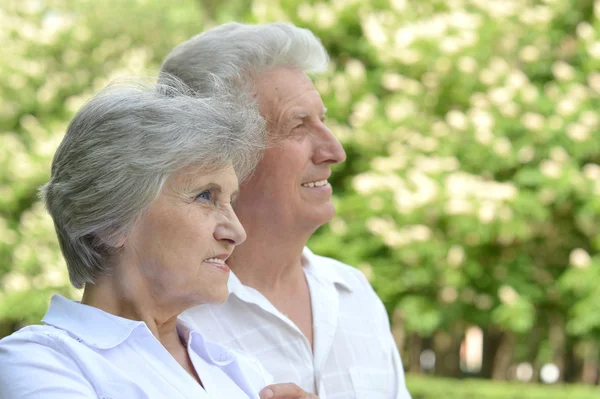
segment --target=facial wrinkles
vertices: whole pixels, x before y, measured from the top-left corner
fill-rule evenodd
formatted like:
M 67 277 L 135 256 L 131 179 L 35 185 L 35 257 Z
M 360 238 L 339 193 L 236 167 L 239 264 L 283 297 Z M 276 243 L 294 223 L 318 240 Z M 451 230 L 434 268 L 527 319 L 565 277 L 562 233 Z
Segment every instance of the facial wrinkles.
M 179 297 L 176 293 L 190 281 L 190 276 L 185 274 L 182 270 L 178 272 L 171 267 L 178 264 L 184 265 L 189 263 L 190 259 L 185 258 L 190 256 L 190 252 L 180 251 L 168 244 L 164 246 L 162 242 L 154 242 L 153 249 L 149 252 L 141 248 L 147 248 L 147 244 L 142 243 L 141 247 L 135 245 L 133 249 L 137 260 L 138 267 L 146 282 L 146 288 L 152 301 L 159 306 L 171 303 L 174 297 Z M 154 220 L 162 223 L 157 226 L 163 229 L 164 234 L 176 233 L 179 228 L 178 224 L 181 220 L 199 218 L 193 213 L 204 212 L 193 206 L 188 206 L 177 196 L 171 191 L 170 198 L 162 198 L 168 202 L 168 206 L 171 210 L 162 209 L 159 215 L 152 215 L 159 218 Z M 187 248 L 194 248 L 198 246 L 197 237 L 193 229 L 187 229 L 185 235 L 181 236 L 178 247 Z M 195 273 L 199 281 L 203 280 L 206 270 L 200 266 Z M 211 255 L 210 248 L 206 247 L 198 253 L 199 258 Z M 171 221 L 164 225 L 165 220 L 171 212 L 176 212 Z M 147 225 L 144 229 L 155 229 L 154 225 Z M 189 295 L 184 289 L 181 293 Z
M 198 189 L 203 186 L 204 181 L 200 181 L 189 171 L 180 171 L 173 175 L 167 180 L 164 189 L 165 193 L 169 195 L 178 197 L 184 200 L 184 202 L 191 202 Z
M 296 113 L 301 113 L 314 112 L 314 102 L 311 98 L 305 99 L 306 96 L 314 96 L 316 101 L 320 103 L 320 108 L 315 111 L 321 112 L 323 106 L 320 96 L 309 78 L 305 75 L 299 75 L 303 77 L 299 80 L 296 74 L 294 77 L 275 75 L 275 83 L 271 79 L 260 81 L 255 88 L 258 90 L 262 113 L 267 121 L 269 131 L 276 134 L 290 133 L 284 130 L 289 127 L 290 118 Z M 290 87 L 288 83 L 291 78 L 298 82 L 296 85 Z M 298 107 L 298 112 L 290 112 L 293 107 Z
M 313 123 L 316 118 L 320 117 L 324 109 L 321 99 L 318 93 L 314 89 L 290 100 L 288 104 L 282 108 L 278 118 L 278 124 L 281 128 L 291 130 L 295 125 L 305 123 Z
M 324 105 L 310 78 L 300 71 L 281 69 L 268 72 L 256 81 L 255 87 L 262 113 L 267 122 L 269 137 L 272 142 L 252 178 L 244 183 L 244 191 L 252 194 L 248 196 L 244 195 L 244 204 L 256 203 L 269 205 L 263 208 L 270 213 L 273 209 L 293 207 L 297 205 L 295 200 L 290 201 L 289 198 L 297 198 L 301 188 L 300 183 L 312 172 L 313 148 L 316 142 L 310 139 L 311 135 L 319 134 L 325 127 L 320 120 L 324 113 Z M 262 208 L 244 205 L 244 220 L 252 208 Z M 293 116 L 302 115 L 310 115 L 309 119 L 301 120 Z M 300 124 L 306 125 L 299 131 L 293 129 Z M 277 182 L 275 188 L 272 182 Z
M 164 194 L 179 200 L 182 204 L 188 204 L 194 202 L 198 194 L 205 190 L 211 192 L 211 203 L 222 205 L 230 204 L 237 198 L 239 191 L 237 177 L 230 182 L 226 181 L 220 181 L 224 184 L 217 183 L 217 180 L 212 180 L 211 175 L 215 172 L 199 177 L 194 175 L 195 172 L 189 171 L 180 171 L 170 177 L 162 188 Z

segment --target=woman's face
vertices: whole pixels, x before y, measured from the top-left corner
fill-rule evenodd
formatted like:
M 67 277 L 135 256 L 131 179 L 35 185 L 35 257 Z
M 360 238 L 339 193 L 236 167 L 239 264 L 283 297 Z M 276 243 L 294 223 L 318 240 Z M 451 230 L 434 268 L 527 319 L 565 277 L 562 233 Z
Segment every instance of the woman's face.
M 225 261 L 236 246 L 245 240 L 246 234 L 232 208 L 238 189 L 238 181 L 233 168 L 230 166 L 218 172 L 207 174 L 191 167 L 185 168 L 175 173 L 168 178 L 159 196 L 141 218 L 124 244 L 125 267 L 137 267 L 145 288 L 159 307 L 176 304 L 184 309 L 203 303 L 217 303 L 225 301 L 228 295 L 227 285 L 229 270 Z

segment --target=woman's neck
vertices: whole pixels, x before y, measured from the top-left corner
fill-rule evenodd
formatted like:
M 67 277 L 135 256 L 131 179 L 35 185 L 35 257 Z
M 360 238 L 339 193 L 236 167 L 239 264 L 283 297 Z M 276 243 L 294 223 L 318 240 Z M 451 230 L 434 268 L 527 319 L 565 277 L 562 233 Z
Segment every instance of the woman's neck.
M 187 349 L 180 336 L 177 327 L 177 320 L 180 310 L 174 310 L 159 306 L 157 301 L 152 296 L 152 291 L 133 276 L 125 276 L 117 272 L 113 275 L 99 277 L 95 283 L 86 285 L 81 303 L 98 308 L 108 313 L 121 317 L 133 320 L 143 321 L 151 332 L 161 344 L 182 367 L 202 386 L 202 382 L 194 367 L 188 354 Z
M 124 272 L 122 268 L 114 268 L 113 274 L 99 276 L 94 284 L 86 284 L 81 302 L 86 305 L 95 307 L 113 315 L 132 320 L 143 321 L 152 333 L 167 349 L 178 344 L 179 340 L 176 326 L 179 310 L 169 309 L 164 306 L 160 306 L 158 301 L 153 297 L 152 292 L 141 279 Z

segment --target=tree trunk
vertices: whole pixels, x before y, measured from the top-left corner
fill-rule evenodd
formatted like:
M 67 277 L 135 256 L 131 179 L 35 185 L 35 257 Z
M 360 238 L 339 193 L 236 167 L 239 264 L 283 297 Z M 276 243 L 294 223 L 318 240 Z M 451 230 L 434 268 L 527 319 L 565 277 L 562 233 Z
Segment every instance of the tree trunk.
M 434 348 L 436 355 L 436 360 L 435 375 L 447 377 L 457 378 L 461 376 L 460 361 L 460 349 L 464 334 L 463 329 L 458 325 L 453 327 L 450 334 L 441 331 L 435 334 L 434 339 Z
M 599 370 L 599 361 L 600 353 L 598 343 L 591 341 L 586 343 L 586 349 L 585 353 L 583 357 L 583 364 L 582 368 L 581 381 L 583 384 L 594 385 L 598 384 Z
M 416 333 L 412 333 L 409 338 L 408 353 L 408 372 L 418 374 L 421 372 L 420 360 L 420 356 L 422 347 L 422 340 L 420 336 Z
M 510 332 L 505 332 L 501 334 L 500 343 L 494 361 L 491 379 L 496 380 L 507 380 L 509 368 L 511 365 L 513 358 L 514 350 L 516 343 L 516 337 L 514 333 Z
M 537 324 L 527 336 L 526 340 L 528 349 L 526 358 L 531 362 L 533 369 L 533 374 L 530 382 L 539 382 L 539 375 L 541 366 L 538 360 L 538 355 L 540 351 L 540 344 L 546 336 L 546 330 L 545 326 Z
M 479 376 L 488 379 L 492 378 L 492 374 L 495 360 L 501 340 L 502 333 L 494 326 L 489 326 L 484 330 L 483 339 L 483 350 L 482 367 Z
M 567 339 L 566 345 L 565 358 L 564 378 L 564 382 L 568 383 L 572 383 L 581 380 L 583 371 L 583 363 L 581 357 L 578 357 L 575 351 L 575 342 L 571 339 Z
M 564 380 L 566 345 L 566 340 L 564 320 L 563 316 L 557 311 L 556 311 L 549 314 L 549 342 L 552 349 L 553 357 L 553 362 L 558 368 L 560 372 L 559 378 L 557 382 L 563 382 Z
M 408 356 L 406 344 L 406 334 L 404 326 L 404 319 L 401 311 L 394 311 L 392 314 L 391 327 L 391 331 L 396 344 L 401 355 L 402 359 L 406 359 Z

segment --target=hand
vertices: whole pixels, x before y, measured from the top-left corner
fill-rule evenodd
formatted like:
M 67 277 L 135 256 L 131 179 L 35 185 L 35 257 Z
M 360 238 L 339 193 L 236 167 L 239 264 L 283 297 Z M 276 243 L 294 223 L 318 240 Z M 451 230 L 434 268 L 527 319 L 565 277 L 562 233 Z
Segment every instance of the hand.
M 260 391 L 260 399 L 319 399 L 318 397 L 312 394 L 308 393 L 304 391 L 299 387 L 295 384 L 291 383 L 281 383 L 269 385 L 264 388 Z

